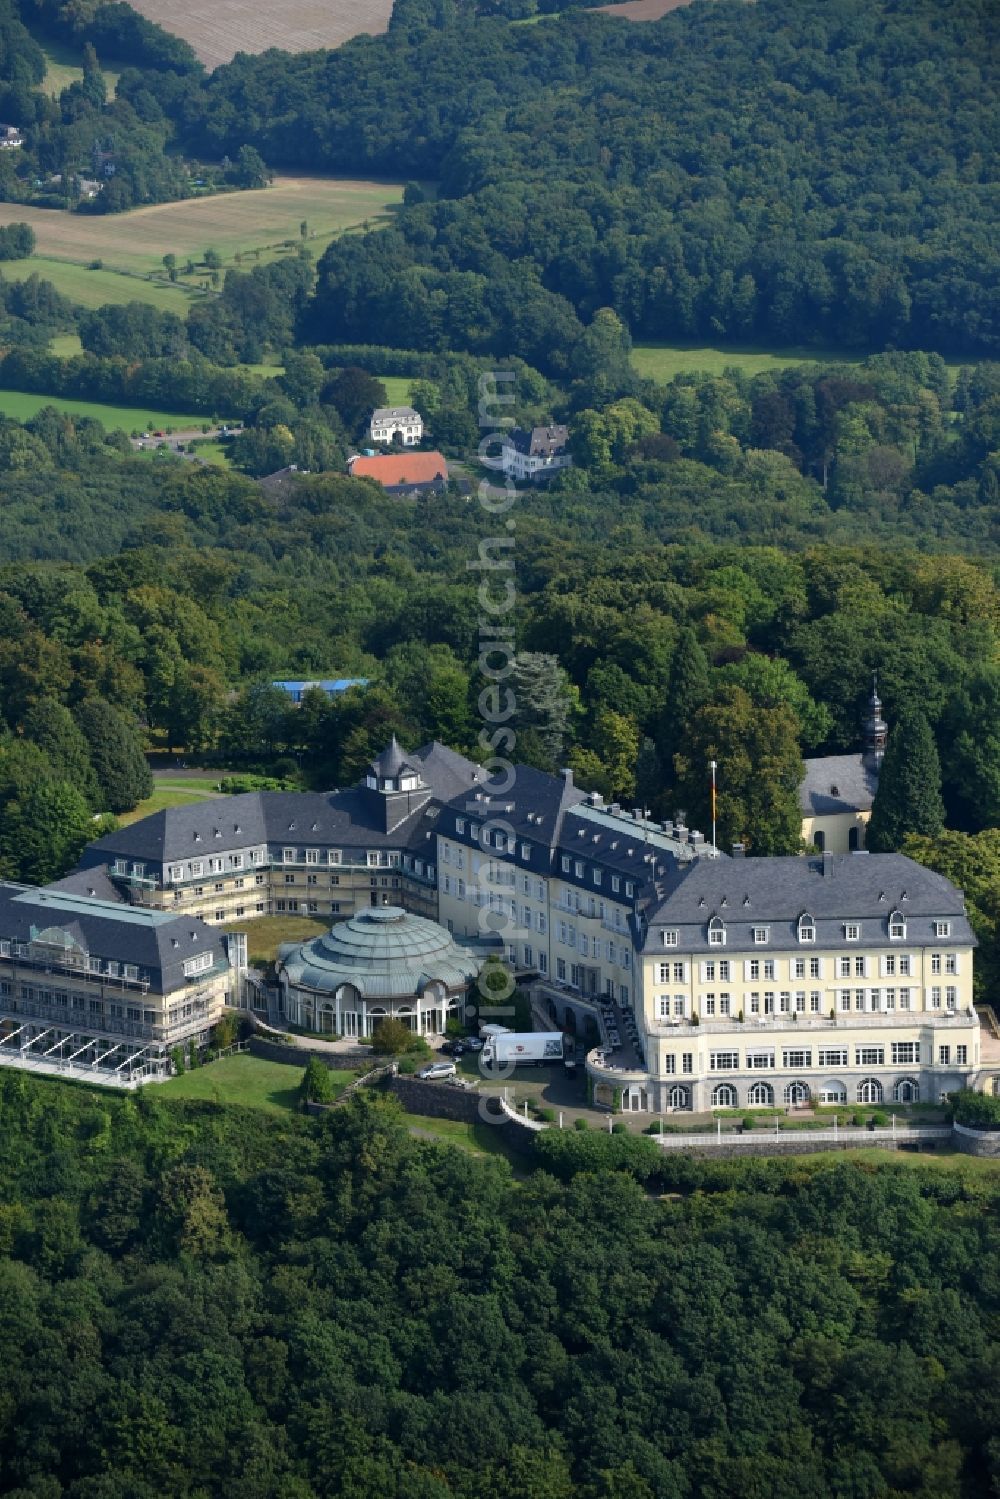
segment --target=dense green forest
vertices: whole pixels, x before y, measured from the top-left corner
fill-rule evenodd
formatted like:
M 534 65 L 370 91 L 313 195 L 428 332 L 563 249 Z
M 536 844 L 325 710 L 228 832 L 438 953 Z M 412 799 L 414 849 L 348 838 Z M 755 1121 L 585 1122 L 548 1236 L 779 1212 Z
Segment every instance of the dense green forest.
M 3 1285 L 0 1427 L 4 1492 L 22 1499 L 142 1499 L 209 1494 L 244 1499 L 396 1496 L 400 1499 L 625 1499 L 856 1499 L 859 1495 L 984 1499 L 999 1483 L 997 1190 L 993 1180 L 887 1165 L 874 1171 L 840 1161 L 704 1163 L 659 1157 L 652 1179 L 606 1168 L 584 1138 L 563 1135 L 531 1174 L 516 1183 L 506 1162 L 411 1139 L 394 1103 L 366 1097 L 319 1123 L 156 1098 L 104 1097 L 7 1073 L 0 1080 L 0 1281 Z
M 324 256 L 311 324 L 322 338 L 392 342 L 403 326 L 410 346 L 515 353 L 545 370 L 571 374 L 578 340 L 599 307 L 614 307 L 637 338 L 746 337 L 995 353 L 998 253 L 987 229 L 997 216 L 994 9 L 988 0 L 922 0 L 902 6 L 887 0 L 763 0 L 751 6 L 732 0 L 683 8 L 656 24 L 637 26 L 575 11 L 530 28 L 471 14 L 473 7 L 399 0 L 387 38 L 359 38 L 338 52 L 237 58 L 207 79 L 163 73 L 122 81 L 124 99 L 149 92 L 172 121 L 185 148 L 212 158 L 250 142 L 272 166 L 433 178 L 439 183 L 436 202 L 411 202 L 392 228 L 336 242 Z

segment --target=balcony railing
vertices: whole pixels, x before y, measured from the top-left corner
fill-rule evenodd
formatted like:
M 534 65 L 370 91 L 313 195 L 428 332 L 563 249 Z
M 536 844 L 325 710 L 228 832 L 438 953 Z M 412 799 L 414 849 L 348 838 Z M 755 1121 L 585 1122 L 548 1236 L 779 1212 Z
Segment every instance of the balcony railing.
M 979 1022 L 972 1006 L 965 1010 L 949 1011 L 933 1011 L 919 1010 L 886 1012 L 837 1011 L 835 1016 L 794 1012 L 763 1016 L 750 1016 L 741 1021 L 736 1016 L 704 1019 L 696 1026 L 687 1018 L 672 1020 L 661 1019 L 647 1024 L 648 1033 L 657 1037 L 695 1036 L 699 1034 L 742 1033 L 750 1037 L 772 1031 L 834 1031 L 838 1028 L 883 1028 L 888 1029 L 926 1025 L 936 1028 L 955 1027 L 964 1028 Z
M 174 1044 L 203 1029 L 209 1013 L 207 1004 L 196 1013 L 172 1025 L 139 1022 L 123 1018 L 103 1015 L 95 1016 L 89 1011 L 63 1006 L 8 1000 L 3 1003 L 2 1017 L 19 1024 L 37 1022 L 46 1022 L 68 1031 L 75 1031 L 98 1038 L 125 1038 L 147 1043 Z

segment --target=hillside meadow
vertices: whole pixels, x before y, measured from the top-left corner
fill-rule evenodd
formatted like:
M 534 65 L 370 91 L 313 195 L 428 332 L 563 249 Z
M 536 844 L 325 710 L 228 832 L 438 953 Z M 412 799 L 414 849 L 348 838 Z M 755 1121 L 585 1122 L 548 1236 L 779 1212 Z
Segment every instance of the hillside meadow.
M 162 256 L 170 251 L 181 265 L 189 259 L 199 261 L 208 247 L 216 250 L 227 264 L 238 254 L 256 263 L 255 252 L 273 252 L 287 241 L 299 243 L 303 221 L 319 253 L 330 238 L 349 229 L 384 220 L 402 200 L 402 184 L 337 178 L 279 176 L 268 188 L 157 204 L 110 216 L 80 214 L 9 203 L 0 204 L 0 226 L 20 221 L 30 224 L 36 235 L 38 255 L 18 265 L 50 277 L 49 262 L 69 262 L 80 269 L 100 260 L 102 272 L 123 271 L 143 276 L 153 273 L 163 276 Z M 145 284 L 176 299 L 186 294 L 164 279 L 162 284 Z M 65 283 L 58 289 L 81 300 Z M 130 285 L 126 289 L 140 300 L 144 297 Z M 120 294 L 103 300 L 128 300 Z M 102 273 L 86 270 L 87 278 Z

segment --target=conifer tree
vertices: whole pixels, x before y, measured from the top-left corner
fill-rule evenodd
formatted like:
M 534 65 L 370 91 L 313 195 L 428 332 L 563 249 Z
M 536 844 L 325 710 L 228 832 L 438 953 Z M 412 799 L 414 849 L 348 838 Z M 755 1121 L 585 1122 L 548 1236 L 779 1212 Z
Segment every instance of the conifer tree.
M 686 730 L 690 728 L 695 714 L 707 701 L 711 691 L 710 670 L 707 658 L 692 628 L 687 627 L 680 631 L 670 672 L 664 709 L 661 719 L 656 747 L 668 779 L 672 779 L 673 757 Z
M 933 837 L 941 831 L 944 821 L 940 761 L 930 727 L 924 715 L 912 711 L 902 714 L 889 736 L 868 830 L 867 845 L 874 852 L 898 851 L 908 833 Z
M 117 813 L 130 810 L 152 793 L 152 777 L 144 752 L 139 730 L 133 719 L 101 698 L 94 697 L 84 700 L 77 711 L 77 722 L 88 744 L 105 809 Z
M 87 741 L 68 709 L 55 698 L 45 697 L 34 702 L 23 718 L 24 736 L 40 748 L 48 758 L 54 779 L 68 782 L 83 796 L 92 809 L 100 810 L 102 800 L 91 760 Z

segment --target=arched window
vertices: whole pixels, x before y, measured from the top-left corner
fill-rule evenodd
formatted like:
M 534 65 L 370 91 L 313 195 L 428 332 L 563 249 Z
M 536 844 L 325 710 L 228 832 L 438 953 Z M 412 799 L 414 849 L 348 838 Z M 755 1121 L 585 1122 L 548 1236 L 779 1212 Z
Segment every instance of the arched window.
M 802 943 L 814 943 L 816 934 L 814 920 L 811 914 L 807 913 L 802 913 L 799 918 L 798 925 L 798 940 Z
M 919 1084 L 917 1080 L 912 1078 L 905 1078 L 897 1081 L 894 1088 L 894 1101 L 901 1103 L 914 1103 L 919 1101 Z
M 668 1107 L 675 1110 L 688 1110 L 690 1106 L 690 1092 L 687 1087 L 680 1085 L 673 1085 L 668 1092 Z
M 858 1086 L 857 1093 L 858 1102 L 864 1104 L 877 1104 L 883 1101 L 883 1091 L 881 1083 L 877 1079 L 869 1078 L 861 1081 Z
M 755 1082 L 748 1091 L 748 1102 L 749 1106 L 768 1107 L 773 1105 L 774 1098 L 773 1089 L 769 1084 L 762 1082 Z
M 738 1098 L 735 1086 L 725 1083 L 716 1085 L 712 1092 L 711 1105 L 715 1108 L 736 1108 L 738 1104 Z
M 822 831 L 816 831 L 813 835 L 813 841 L 815 846 L 819 852 L 825 851 L 825 833 Z
M 905 940 L 907 930 L 905 917 L 898 910 L 894 910 L 891 914 L 889 920 L 889 936 L 891 940 Z
M 785 1086 L 783 1095 L 785 1103 L 792 1106 L 803 1106 L 809 1102 L 810 1094 L 808 1084 L 803 1081 L 795 1081 Z
M 849 829 L 848 842 L 849 851 L 858 851 L 860 848 L 860 832 L 858 827 L 855 826 Z
M 725 945 L 726 939 L 726 931 L 724 922 L 717 916 L 713 916 L 708 924 L 708 942 L 710 946 L 720 946 Z

